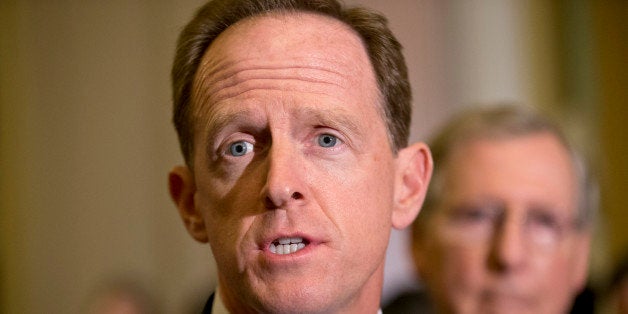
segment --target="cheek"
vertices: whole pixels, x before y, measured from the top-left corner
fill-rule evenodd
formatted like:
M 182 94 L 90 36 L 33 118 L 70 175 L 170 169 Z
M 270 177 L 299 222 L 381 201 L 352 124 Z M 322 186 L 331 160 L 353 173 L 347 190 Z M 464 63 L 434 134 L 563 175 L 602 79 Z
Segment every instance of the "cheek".
M 548 256 L 537 256 L 530 259 L 532 269 L 528 272 L 530 281 L 530 289 L 534 295 L 546 309 L 546 312 L 555 312 L 564 311 L 564 305 L 570 303 L 575 293 L 576 286 L 572 286 L 573 282 L 574 270 L 573 258 L 568 254 L 557 256 L 558 255 Z
M 211 189 L 210 185 L 206 185 L 207 188 L 202 189 L 196 199 L 197 203 L 196 205 L 202 212 L 203 217 L 209 240 L 212 251 L 217 261 L 234 265 L 240 265 L 243 257 L 242 244 L 247 231 L 254 222 L 255 216 L 248 214 L 247 210 L 250 211 L 251 200 L 245 200 L 240 197 L 229 196 L 233 191 L 220 197 L 212 193 L 216 191 Z M 243 204 L 249 204 L 249 206 L 243 206 Z
M 249 168 L 247 172 L 236 177 L 223 178 L 209 173 L 203 181 L 198 183 L 200 196 L 199 197 L 202 201 L 201 205 L 207 220 L 217 225 L 232 225 L 236 224 L 250 216 L 256 215 L 265 211 L 261 199 L 261 190 L 264 184 L 263 178 L 265 174 L 259 168 Z
M 328 192 L 336 195 L 327 198 L 337 200 L 338 213 L 348 219 L 350 224 L 355 225 L 355 221 L 359 221 L 363 224 L 367 224 L 372 228 L 382 228 L 389 229 L 391 225 L 393 197 L 393 178 L 391 173 L 379 173 L 376 171 L 369 171 L 374 168 L 370 166 L 357 169 L 351 172 L 345 172 L 343 177 L 339 179 L 339 184 L 335 184 L 329 185 Z M 365 228 L 360 228 L 369 233 L 374 230 L 364 230 Z
M 459 291 L 472 290 L 481 286 L 485 278 L 486 268 L 487 250 L 480 244 L 472 246 L 460 243 L 460 240 L 452 236 L 445 231 L 436 234 L 436 245 L 437 255 L 440 256 L 439 261 L 439 265 L 435 266 L 441 268 L 441 276 L 445 276 L 445 280 L 448 284 L 448 289 L 453 289 Z
M 373 179 L 364 179 L 357 181 L 345 181 L 339 184 L 328 184 L 318 193 L 317 202 L 331 221 L 343 229 L 349 229 L 353 231 L 350 234 L 360 233 L 359 237 L 370 236 L 381 236 L 379 231 L 391 228 L 391 195 L 385 191 L 375 189 L 374 187 L 363 183 Z
M 335 225 L 347 240 L 347 245 L 352 246 L 351 250 L 355 253 L 359 251 L 369 254 L 383 253 L 388 242 L 388 238 L 392 224 L 391 219 L 393 193 L 392 192 L 392 172 L 382 174 L 372 170 L 377 168 L 370 165 L 366 166 L 357 164 L 352 166 L 348 165 L 344 169 L 335 171 L 333 175 L 323 175 L 325 183 L 318 182 L 310 185 L 320 187 L 315 194 L 316 201 L 330 221 Z
M 567 291 L 571 290 L 564 287 L 570 284 L 575 271 L 575 257 L 569 252 L 564 252 L 563 249 L 549 254 L 539 254 L 534 258 L 530 259 L 534 271 L 533 273 L 537 280 L 539 288 L 544 285 L 546 289 L 539 289 L 539 291 L 544 291 L 548 292 L 553 291 Z

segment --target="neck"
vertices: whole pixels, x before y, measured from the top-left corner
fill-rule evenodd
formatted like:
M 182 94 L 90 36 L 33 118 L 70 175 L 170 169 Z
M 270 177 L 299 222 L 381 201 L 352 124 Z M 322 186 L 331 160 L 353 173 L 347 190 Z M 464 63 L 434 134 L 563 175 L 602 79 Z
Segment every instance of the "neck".
M 372 275 L 366 282 L 351 301 L 337 311 L 333 311 L 336 313 L 343 313 L 347 314 L 360 313 L 370 313 L 377 314 L 380 309 L 380 302 L 383 285 L 384 269 L 384 261 L 382 261 L 378 267 L 373 273 Z

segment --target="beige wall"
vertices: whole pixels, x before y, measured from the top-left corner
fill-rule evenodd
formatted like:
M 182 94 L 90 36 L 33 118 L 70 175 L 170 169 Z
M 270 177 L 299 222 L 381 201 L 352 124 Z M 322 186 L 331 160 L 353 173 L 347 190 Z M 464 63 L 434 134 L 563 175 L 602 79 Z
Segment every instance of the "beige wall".
M 167 313 L 179 313 L 200 298 L 204 298 L 216 279 L 208 247 L 198 245 L 187 235 L 166 192 L 166 175 L 171 166 L 181 161 L 170 119 L 169 71 L 176 35 L 201 0 L 24 1 L 0 1 L 0 280 L 0 313 L 76 313 L 97 284 L 111 277 L 126 276 L 150 286 Z M 602 121 L 615 123 L 599 132 L 607 135 L 605 145 L 613 160 L 608 164 L 623 170 L 614 176 L 613 186 L 625 186 L 625 147 L 625 141 L 615 135 L 622 132 L 619 118 L 624 112 L 619 96 L 598 104 L 590 101 L 577 109 L 570 109 L 562 81 L 571 74 L 555 64 L 566 48 L 555 44 L 553 29 L 564 21 L 554 15 L 561 8 L 542 1 L 523 2 L 512 0 L 461 1 L 417 0 L 355 0 L 346 2 L 367 4 L 387 14 L 395 32 L 405 46 L 415 98 L 412 140 L 424 140 L 451 112 L 468 103 L 512 100 L 537 103 L 567 116 L 576 127 L 571 127 L 584 144 L 596 145 L 596 126 L 589 116 L 572 114 L 593 107 L 606 105 Z M 408 283 L 410 267 L 404 254 L 405 234 L 395 232 L 387 267 L 386 293 Z M 613 221 L 627 221 L 622 206 L 609 210 Z M 619 223 L 613 223 L 615 243 L 625 243 L 626 235 L 617 233 Z M 612 202 L 624 205 L 627 199 L 616 190 Z M 606 65 L 608 73 L 613 73 L 613 63 Z M 611 244 L 617 250 L 623 244 Z
M 628 211 L 628 199 L 624 191 L 628 183 L 628 133 L 624 128 L 628 113 L 628 70 L 626 61 L 628 54 L 628 2 L 615 0 L 603 1 L 586 0 L 576 1 L 557 0 L 553 1 L 527 1 L 526 46 L 526 57 L 530 75 L 528 93 L 534 103 L 553 114 L 564 124 L 570 136 L 588 157 L 600 187 L 600 215 L 592 251 L 592 279 L 594 284 L 603 285 L 617 260 L 628 253 Z
M 169 312 L 177 312 L 186 295 L 212 282 L 208 276 L 211 265 L 208 250 L 203 250 L 187 236 L 166 193 L 166 175 L 169 168 L 180 160 L 174 135 L 169 122 L 169 65 L 177 31 L 199 1 L 146 1 L 2 1 L 2 44 L 0 93 L 2 107 L 2 293 L 2 313 L 77 313 L 83 300 L 102 281 L 113 276 L 135 277 L 151 286 Z
M 628 255 L 628 199 L 626 191 L 628 184 L 628 132 L 625 127 L 628 119 L 628 1 L 591 1 L 590 6 L 592 13 L 594 52 L 594 61 L 596 65 L 596 80 L 599 85 L 598 92 L 599 108 L 599 137 L 596 142 L 601 149 L 600 155 L 602 174 L 602 208 L 607 218 L 606 223 L 608 234 L 609 249 L 613 262 Z

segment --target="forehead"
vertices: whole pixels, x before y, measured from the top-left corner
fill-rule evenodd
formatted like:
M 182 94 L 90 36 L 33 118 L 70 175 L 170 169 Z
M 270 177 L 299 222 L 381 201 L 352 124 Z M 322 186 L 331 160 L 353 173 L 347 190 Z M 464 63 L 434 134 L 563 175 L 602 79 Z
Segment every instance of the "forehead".
M 372 98 L 377 98 L 379 94 L 373 70 L 363 44 L 355 32 L 342 22 L 329 17 L 311 13 L 295 12 L 269 14 L 251 17 L 234 24 L 217 37 L 204 55 L 195 78 L 193 93 L 193 102 L 197 103 L 218 102 L 231 95 L 226 88 L 248 80 L 260 78 L 283 80 L 280 88 L 296 86 L 297 91 L 302 92 L 336 93 L 365 88 L 361 92 Z M 337 86 L 337 90 L 326 90 L 324 85 Z M 307 81 L 313 84 L 290 84 L 290 82 Z
M 544 132 L 504 139 L 482 139 L 474 140 L 464 143 L 454 150 L 447 161 L 446 189 L 453 194 L 462 198 L 491 197 L 512 201 L 548 203 L 556 207 L 568 209 L 575 208 L 575 204 L 577 189 L 577 180 L 574 166 L 570 154 L 564 146 L 554 135 Z
M 365 56 L 364 46 L 357 34 L 345 23 L 334 18 L 318 14 L 305 12 L 273 12 L 265 14 L 253 16 L 242 20 L 229 27 L 216 38 L 208 50 L 217 52 L 225 49 L 229 51 L 229 55 L 236 58 L 240 58 L 263 53 L 271 59 L 279 60 L 293 56 L 303 56 L 322 57 L 340 62 L 353 62 L 355 57 Z M 328 54 L 329 49 L 342 49 L 347 51 L 338 51 L 332 56 Z

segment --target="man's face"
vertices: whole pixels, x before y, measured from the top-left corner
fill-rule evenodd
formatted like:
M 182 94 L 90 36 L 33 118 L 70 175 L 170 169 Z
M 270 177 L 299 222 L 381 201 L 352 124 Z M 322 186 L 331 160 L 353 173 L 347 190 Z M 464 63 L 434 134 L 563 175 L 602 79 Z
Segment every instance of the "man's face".
M 218 267 L 221 292 L 227 305 L 247 303 L 256 311 L 286 312 L 335 311 L 355 306 L 354 302 L 372 293 L 379 296 L 385 251 L 391 226 L 402 226 L 394 221 L 395 178 L 399 158 L 392 153 L 378 102 L 379 96 L 373 71 L 360 39 L 341 23 L 318 15 L 273 15 L 244 20 L 226 30 L 208 49 L 196 76 L 193 99 L 196 120 L 193 177 L 195 188 L 192 207 L 203 220 L 196 225 L 192 217 L 185 222 L 196 240 L 209 242 Z M 378 298 L 369 301 L 377 306 Z
M 449 159 L 444 161 L 445 173 L 442 195 L 443 199 L 425 225 L 423 236 L 416 242 L 415 255 L 420 273 L 438 306 L 446 312 L 461 313 L 564 313 L 568 310 L 573 296 L 582 285 L 586 271 L 589 237 L 575 228 L 577 182 L 575 172 L 568 153 L 555 137 L 546 132 L 501 140 L 478 140 L 467 142 L 453 151 Z

